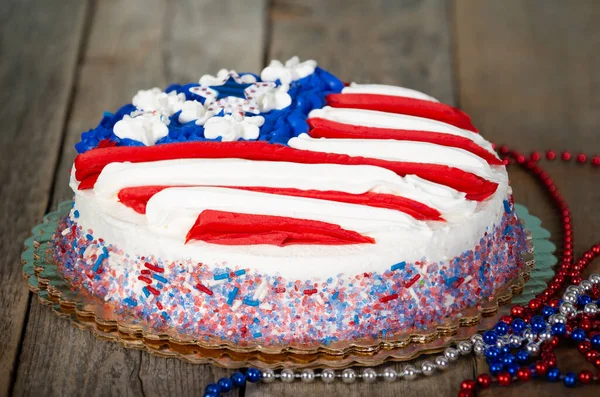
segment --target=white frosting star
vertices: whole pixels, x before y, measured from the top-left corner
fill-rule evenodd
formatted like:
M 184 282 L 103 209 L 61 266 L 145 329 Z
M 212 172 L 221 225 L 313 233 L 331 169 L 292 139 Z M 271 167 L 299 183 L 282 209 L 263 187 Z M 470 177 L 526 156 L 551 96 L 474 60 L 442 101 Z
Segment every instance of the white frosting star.
M 232 115 L 226 115 L 222 117 L 212 117 L 205 123 L 204 127 L 205 129 L 204 134 L 206 138 L 213 139 L 221 137 L 223 141 L 236 141 L 240 139 L 249 140 L 259 138 L 259 127 L 263 125 L 265 119 L 261 116 L 244 117 L 241 113 L 235 113 Z
M 312 60 L 308 60 L 300 63 L 298 56 L 294 56 L 284 63 L 277 60 L 272 60 L 270 64 L 261 72 L 261 79 L 264 81 L 274 81 L 279 80 L 283 84 L 289 84 L 294 81 L 301 79 L 310 75 L 313 73 L 317 65 L 316 61 Z
M 289 88 L 289 84 L 283 84 L 275 88 L 270 89 L 261 94 L 257 96 L 256 101 L 261 112 L 268 112 L 274 109 L 279 110 L 290 106 L 292 102 L 291 97 L 288 93 Z
M 138 109 L 147 112 L 159 112 L 168 116 L 170 116 L 180 110 L 186 99 L 184 93 L 177 94 L 174 90 L 167 94 L 160 89 L 155 87 L 149 90 L 141 90 L 132 98 L 132 104 Z
M 218 71 L 216 77 L 208 74 L 202 76 L 199 80 L 199 84 L 203 86 L 209 86 L 222 85 L 231 77 L 238 83 L 250 84 L 256 82 L 256 78 L 252 75 L 248 74 L 241 76 L 234 70 L 222 69 Z
M 164 115 L 157 113 L 144 113 L 136 114 L 135 112 L 131 115 L 126 115 L 114 125 L 113 130 L 116 136 L 122 139 L 126 138 L 138 141 L 147 146 L 152 146 L 160 139 L 168 135 L 168 129 L 169 119 Z
M 195 125 L 204 125 L 206 121 L 215 115 L 215 112 L 207 109 L 204 105 L 194 99 L 193 101 L 185 101 L 181 108 L 181 112 L 178 119 L 180 123 L 187 123 L 195 120 Z

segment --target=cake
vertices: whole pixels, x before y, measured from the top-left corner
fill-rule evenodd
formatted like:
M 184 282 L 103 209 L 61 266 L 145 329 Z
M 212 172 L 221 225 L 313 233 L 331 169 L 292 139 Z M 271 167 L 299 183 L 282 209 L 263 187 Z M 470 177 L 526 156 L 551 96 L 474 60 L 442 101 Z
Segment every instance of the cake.
M 272 61 L 259 75 L 222 69 L 215 76 L 204 75 L 195 83 L 139 91 L 129 103 L 114 113 L 105 113 L 97 127 L 82 134 L 69 181 L 74 193 L 72 210 L 60 223 L 53 239 L 53 258 L 72 287 L 104 303 L 118 316 L 151 332 L 178 336 L 186 340 L 267 346 L 324 345 L 342 341 L 379 340 L 437 326 L 492 295 L 524 271 L 520 255 L 526 248 L 524 230 L 517 217 L 505 166 L 465 113 L 416 90 L 388 85 L 345 83 L 310 60 L 301 62 L 295 57 L 286 62 Z

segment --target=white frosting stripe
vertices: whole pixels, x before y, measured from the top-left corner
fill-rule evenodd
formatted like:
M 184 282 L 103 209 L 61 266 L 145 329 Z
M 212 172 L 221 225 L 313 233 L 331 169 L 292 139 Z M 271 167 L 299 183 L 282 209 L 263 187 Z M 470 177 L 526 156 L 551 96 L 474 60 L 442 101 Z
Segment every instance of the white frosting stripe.
M 423 180 L 414 176 L 401 177 L 389 170 L 379 167 L 364 165 L 312 164 L 244 160 L 240 159 L 181 159 L 139 163 L 111 163 L 104 168 L 94 187 L 94 195 L 115 202 L 121 189 L 144 186 L 189 186 L 254 187 L 288 188 L 304 190 L 334 191 L 352 194 L 360 194 L 369 192 L 396 195 L 424 204 L 440 212 L 445 220 L 451 220 L 470 213 L 474 210 L 476 204 L 465 199 L 465 195 L 451 188 Z
M 370 110 L 345 108 L 335 108 L 327 106 L 321 109 L 316 109 L 310 112 L 308 120 L 310 124 L 310 119 L 317 118 L 333 121 L 339 123 L 358 126 L 406 130 L 411 130 L 442 133 L 466 138 L 492 153 L 494 153 L 492 145 L 478 134 L 453 126 L 453 125 L 430 119 L 407 115 Z
M 302 134 L 298 137 L 293 138 L 287 143 L 293 148 L 303 150 L 349 155 L 393 161 L 433 164 L 443 165 L 460 169 L 494 182 L 502 182 L 506 180 L 506 174 L 500 170 L 495 170 L 483 159 L 471 153 L 461 149 L 422 142 L 386 140 L 370 139 L 315 139 L 306 134 Z
M 438 100 L 422 92 L 407 88 L 389 85 L 375 84 L 363 84 L 351 83 L 350 85 L 342 89 L 342 94 L 372 94 L 394 96 L 411 98 L 435 102 L 439 102 Z
M 232 189 L 211 187 L 189 187 L 185 188 L 168 188 L 156 194 L 148 201 L 146 212 L 148 226 L 156 233 L 174 238 L 185 242 L 185 237 L 202 211 L 207 209 L 248 214 L 280 216 L 319 221 L 338 225 L 345 229 L 355 231 L 366 236 L 377 231 L 405 230 L 424 231 L 429 229 L 426 223 L 418 221 L 401 212 L 372 207 L 306 198 L 276 195 Z

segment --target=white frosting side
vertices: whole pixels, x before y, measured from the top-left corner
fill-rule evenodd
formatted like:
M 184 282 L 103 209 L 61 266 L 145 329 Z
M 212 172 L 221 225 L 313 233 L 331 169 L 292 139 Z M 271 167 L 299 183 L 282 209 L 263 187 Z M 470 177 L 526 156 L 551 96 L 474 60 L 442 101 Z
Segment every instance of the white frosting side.
M 223 141 L 236 141 L 240 139 L 248 140 L 253 139 L 257 139 L 259 136 L 259 128 L 264 122 L 264 118 L 261 116 L 247 116 L 245 117 L 238 113 L 234 113 L 234 114 L 221 117 L 215 117 L 211 118 L 205 123 L 204 128 L 205 128 L 204 135 L 207 138 L 213 139 L 221 137 Z
M 314 71 L 317 65 L 316 61 L 312 60 L 301 62 L 296 55 L 285 62 L 285 64 L 277 60 L 272 60 L 268 66 L 261 71 L 261 79 L 264 81 L 274 81 L 278 80 L 283 84 L 288 84 L 294 81 L 299 80 L 312 74 Z
M 401 177 L 389 170 L 379 167 L 364 165 L 312 164 L 284 162 L 254 161 L 239 159 L 179 159 L 144 163 L 110 163 L 103 169 L 93 189 L 96 196 L 115 201 L 120 190 L 127 187 L 160 185 L 165 186 L 228 186 L 290 188 L 303 190 L 338 191 L 353 194 L 359 194 L 370 192 L 398 195 L 427 205 L 438 210 L 447 221 L 455 221 L 473 212 L 477 203 L 465 199 L 465 195 L 451 188 L 424 180 L 415 176 Z
M 306 134 L 293 138 L 287 143 L 293 148 L 310 151 L 342 154 L 394 161 L 399 161 L 445 165 L 458 168 L 489 180 L 497 182 L 506 180 L 506 174 L 503 167 L 493 167 L 477 155 L 462 149 L 437 145 L 425 142 L 370 139 L 327 139 L 323 138 L 315 139 Z M 493 168 L 502 168 L 497 170 Z
M 142 113 L 133 117 L 129 115 L 125 115 L 122 120 L 118 121 L 112 129 L 116 136 L 122 139 L 126 138 L 138 141 L 147 146 L 153 145 L 162 138 L 168 135 L 168 129 L 169 119 L 164 115 L 157 113 Z
M 375 84 L 358 84 L 353 82 L 349 86 L 342 88 L 342 93 L 347 94 L 373 94 L 393 96 L 405 97 L 436 102 L 440 102 L 438 100 L 422 92 L 407 88 L 389 85 Z
M 382 128 L 412 130 L 441 133 L 463 137 L 472 141 L 495 155 L 495 153 L 490 143 L 484 139 L 481 135 L 454 126 L 446 123 L 430 119 L 413 116 L 376 111 L 359 109 L 341 108 L 326 107 L 311 111 L 308 118 L 319 118 L 349 125 Z

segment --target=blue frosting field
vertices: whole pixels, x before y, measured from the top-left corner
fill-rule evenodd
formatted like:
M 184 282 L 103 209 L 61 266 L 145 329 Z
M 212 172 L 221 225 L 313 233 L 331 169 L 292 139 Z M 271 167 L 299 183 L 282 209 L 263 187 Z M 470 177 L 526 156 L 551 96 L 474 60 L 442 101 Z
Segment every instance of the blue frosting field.
M 266 120 L 260 129 L 260 134 L 257 140 L 273 143 L 286 144 L 290 138 L 308 131 L 306 119 L 310 111 L 325 106 L 325 95 L 332 93 L 340 93 L 343 87 L 342 81 L 328 72 L 320 68 L 316 68 L 314 73 L 291 84 L 288 93 L 292 99 L 292 103 L 289 107 L 260 114 Z M 77 152 L 82 153 L 97 147 L 101 141 L 109 140 L 118 146 L 144 146 L 141 142 L 129 139 L 121 139 L 113 133 L 113 126 L 125 116 L 137 109 L 131 104 L 127 104 L 114 113 L 106 112 L 97 127 L 81 134 L 81 141 L 75 145 Z M 221 138 L 213 139 L 205 138 L 203 126 L 196 125 L 194 121 L 182 124 L 178 120 L 179 112 L 170 116 L 169 132 L 167 136 L 159 140 L 156 144 L 193 141 L 220 141 Z M 193 83 L 184 85 L 173 84 L 164 91 L 169 92 L 173 91 L 184 94 L 187 100 L 196 100 L 204 104 L 204 98 L 192 93 L 189 89 L 200 84 Z M 259 76 L 254 75 L 260 83 Z M 241 73 L 242 76 L 250 73 Z

